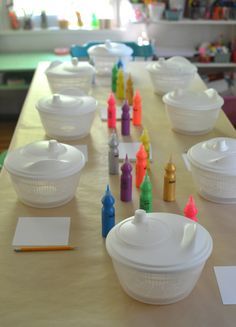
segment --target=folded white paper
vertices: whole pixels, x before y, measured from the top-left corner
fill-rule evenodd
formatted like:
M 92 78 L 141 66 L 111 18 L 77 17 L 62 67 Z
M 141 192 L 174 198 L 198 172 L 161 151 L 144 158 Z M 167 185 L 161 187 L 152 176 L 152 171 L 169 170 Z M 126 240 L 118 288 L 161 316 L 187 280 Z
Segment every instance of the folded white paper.
M 214 269 L 217 281 L 221 296 L 223 304 L 236 304 L 236 266 L 215 266 Z
M 68 245 L 69 237 L 70 217 L 19 217 L 14 236 L 12 246 L 39 246 Z
M 101 121 L 102 120 L 106 121 L 107 119 L 107 108 L 101 108 L 100 113 L 101 117 Z M 116 118 L 117 120 L 121 120 L 122 111 L 120 106 L 117 106 L 116 109 L 117 109 L 116 112 Z M 132 120 L 132 107 L 130 107 L 130 117 Z

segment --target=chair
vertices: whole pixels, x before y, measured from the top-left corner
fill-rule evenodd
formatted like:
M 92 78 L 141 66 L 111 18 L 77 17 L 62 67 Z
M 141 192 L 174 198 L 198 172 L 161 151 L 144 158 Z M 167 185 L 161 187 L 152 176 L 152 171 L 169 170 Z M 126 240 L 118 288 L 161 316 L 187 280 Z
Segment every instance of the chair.
M 152 59 L 155 56 L 152 44 L 144 45 L 140 46 L 135 42 L 129 41 L 125 41 L 123 42 L 119 42 L 117 43 L 122 43 L 128 46 L 133 49 L 133 55 L 132 53 L 133 60 L 138 57 L 147 60 L 150 58 Z M 90 47 L 95 45 L 105 43 L 101 41 L 92 41 L 94 42 L 89 42 L 83 45 L 72 45 L 70 49 L 70 53 L 72 57 L 84 58 L 88 59 L 89 55 L 88 54 L 88 50 Z

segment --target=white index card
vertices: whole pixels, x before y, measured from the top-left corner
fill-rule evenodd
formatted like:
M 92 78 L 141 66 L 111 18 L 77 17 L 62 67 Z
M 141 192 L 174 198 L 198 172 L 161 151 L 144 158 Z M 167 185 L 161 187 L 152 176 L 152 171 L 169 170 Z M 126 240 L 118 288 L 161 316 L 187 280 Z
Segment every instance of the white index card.
M 54 246 L 68 245 L 69 237 L 70 217 L 19 217 L 14 236 L 12 245 L 15 246 Z
M 102 120 L 106 121 L 107 119 L 107 108 L 103 108 L 105 107 L 101 108 L 100 112 L 101 120 Z M 117 120 L 121 120 L 122 111 L 120 106 L 117 106 L 116 109 L 116 118 Z M 130 119 L 132 119 L 132 109 L 130 106 Z
M 118 147 L 119 151 L 119 160 L 122 161 L 125 159 L 127 153 L 127 155 L 129 160 L 131 161 L 135 161 L 136 159 L 136 154 L 139 149 L 141 142 L 127 142 L 125 143 L 121 142 Z M 152 161 L 152 148 L 150 143 L 150 161 Z
M 215 266 L 214 269 L 217 281 L 221 296 L 223 304 L 236 304 L 236 266 Z

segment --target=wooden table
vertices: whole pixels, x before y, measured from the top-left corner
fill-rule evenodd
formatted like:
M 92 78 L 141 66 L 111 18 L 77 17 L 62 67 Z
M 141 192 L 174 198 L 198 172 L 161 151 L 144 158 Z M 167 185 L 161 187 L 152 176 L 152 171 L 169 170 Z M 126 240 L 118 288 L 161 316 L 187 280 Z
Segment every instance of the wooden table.
M 109 131 L 105 122 L 101 122 L 98 112 L 89 136 L 71 144 L 88 144 L 88 162 L 84 168 L 75 198 L 64 206 L 52 209 L 38 209 L 29 207 L 20 203 L 12 187 L 8 174 L 3 170 L 0 177 L 0 268 L 0 325 L 4 327 L 30 327 L 137 326 L 203 327 L 207 326 L 232 327 L 236 325 L 236 309 L 234 305 L 223 306 L 213 270 L 213 266 L 228 265 L 236 265 L 236 219 L 235 214 L 236 205 L 226 205 L 211 203 L 201 198 L 196 192 L 190 172 L 186 168 L 182 158 L 182 153 L 195 143 L 218 136 L 235 137 L 235 131 L 222 111 L 213 131 L 203 136 L 189 136 L 178 134 L 172 131 L 166 116 L 161 98 L 153 93 L 148 74 L 145 69 L 145 63 L 133 62 L 130 66 L 135 88 L 140 90 L 143 100 L 143 125 L 148 128 L 153 150 L 153 161 L 151 168 L 150 177 L 153 185 L 154 211 L 182 214 L 185 205 L 190 194 L 194 196 L 199 212 L 199 222 L 212 234 L 214 249 L 194 290 L 187 298 L 175 304 L 163 306 L 149 305 L 137 302 L 124 293 L 120 286 L 105 248 L 105 243 L 101 235 L 101 200 L 108 182 L 116 199 L 116 223 L 132 215 L 139 204 L 139 193 L 134 186 L 133 193 L 133 202 L 123 204 L 119 199 L 119 176 L 109 176 L 107 157 Z M 18 216 L 71 216 L 70 244 L 80 246 L 77 251 L 36 253 L 15 253 L 11 247 Z M 17 125 L 10 148 L 12 149 L 46 137 L 34 104 L 37 100 L 50 92 L 44 73 L 48 63 L 41 63 L 36 72 Z M 171 152 L 177 168 L 177 179 L 176 202 L 167 203 L 162 200 L 163 176 L 163 167 L 168 160 Z M 92 94 L 99 100 L 99 106 L 105 105 L 109 93 L 107 88 L 95 87 Z M 124 141 L 137 141 L 143 129 L 131 126 L 131 137 L 119 137 Z M 196 79 L 191 87 L 198 88 L 205 88 L 200 79 Z M 120 136 L 120 122 L 116 128 Z

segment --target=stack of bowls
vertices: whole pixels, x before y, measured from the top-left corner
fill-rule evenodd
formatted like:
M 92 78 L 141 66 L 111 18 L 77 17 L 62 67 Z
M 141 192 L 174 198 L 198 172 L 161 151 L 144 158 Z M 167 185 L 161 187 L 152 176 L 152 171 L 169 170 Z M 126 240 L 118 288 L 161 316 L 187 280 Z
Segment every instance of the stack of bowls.
M 236 203 L 236 140 L 231 138 L 218 137 L 216 138 L 201 142 L 191 147 L 187 153 L 187 157 L 190 163 L 194 183 L 200 195 L 201 195 L 208 200 L 219 203 Z
M 68 202 L 74 197 L 76 189 L 79 183 L 80 175 L 81 171 L 85 164 L 85 159 L 83 153 L 75 147 L 60 143 L 54 140 L 48 141 L 40 141 L 29 144 L 25 146 L 9 152 L 3 165 L 9 173 L 16 192 L 20 200 L 27 205 L 40 208 L 56 207 L 64 204 Z
M 169 92 L 163 96 L 163 101 L 165 104 L 166 112 L 173 130 L 185 134 L 203 134 L 208 132 L 212 130 L 218 117 L 220 110 L 224 102 L 223 98 L 213 89 L 204 90 L 200 91 L 194 91 L 187 89 L 178 89 L 174 91 Z
M 84 137 L 89 134 L 95 115 L 97 103 L 95 99 L 89 96 L 77 96 L 61 94 L 54 94 L 42 98 L 37 102 L 36 107 L 38 111 L 43 125 L 47 135 L 50 137 L 55 138 L 59 140 L 73 140 L 78 139 Z
M 78 59 L 74 57 L 70 62 L 64 62 L 58 61 L 52 62 L 45 72 L 51 89 L 53 93 L 57 93 L 65 89 L 73 87 L 75 88 L 77 87 L 81 89 L 87 93 L 90 91 L 93 81 L 94 81 L 95 71 L 94 67 L 87 62 L 78 62 Z
M 174 90 L 178 88 L 187 88 L 194 78 L 196 74 L 197 70 L 196 66 L 190 63 L 185 57 L 176 56 L 166 60 L 164 58 L 160 58 L 157 62 L 151 63 L 147 65 L 147 69 L 149 73 L 153 86 L 155 93 L 162 95 L 166 93 Z
M 108 39 L 104 44 L 100 44 L 96 45 L 93 46 L 88 49 L 88 53 L 91 60 L 94 64 L 96 70 L 96 74 L 99 75 L 104 75 L 111 76 L 113 66 L 120 60 L 122 61 L 124 71 L 126 70 L 126 66 L 129 61 L 131 60 L 133 51 L 132 48 L 131 48 L 124 44 L 120 43 L 110 42 Z
M 132 297 L 142 302 L 154 304 L 166 304 L 176 302 L 184 298 L 192 291 L 200 276 L 205 263 L 212 251 L 212 239 L 208 232 L 200 224 L 196 223 L 189 219 L 182 216 L 169 213 L 152 213 L 146 214 L 145 210 L 136 210 L 134 217 L 127 218 L 112 228 L 108 234 L 106 241 L 106 247 L 108 252 L 112 259 L 113 265 L 123 289 Z

